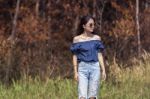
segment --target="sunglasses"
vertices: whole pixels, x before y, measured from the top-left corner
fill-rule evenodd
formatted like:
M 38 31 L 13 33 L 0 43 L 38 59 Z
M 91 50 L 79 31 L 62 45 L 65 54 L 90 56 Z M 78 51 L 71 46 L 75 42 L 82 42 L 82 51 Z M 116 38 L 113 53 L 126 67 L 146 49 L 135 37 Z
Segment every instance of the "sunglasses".
M 95 24 L 94 23 L 90 23 L 88 26 L 91 28 L 95 26 Z

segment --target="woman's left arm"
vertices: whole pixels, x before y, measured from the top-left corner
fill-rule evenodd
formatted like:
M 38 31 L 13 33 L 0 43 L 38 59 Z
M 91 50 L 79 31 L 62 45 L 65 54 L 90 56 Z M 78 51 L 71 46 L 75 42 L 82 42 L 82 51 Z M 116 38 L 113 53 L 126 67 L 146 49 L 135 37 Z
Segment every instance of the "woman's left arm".
M 98 58 L 102 71 L 102 77 L 104 81 L 106 78 L 106 73 L 104 63 L 103 57 L 101 52 L 98 53 Z

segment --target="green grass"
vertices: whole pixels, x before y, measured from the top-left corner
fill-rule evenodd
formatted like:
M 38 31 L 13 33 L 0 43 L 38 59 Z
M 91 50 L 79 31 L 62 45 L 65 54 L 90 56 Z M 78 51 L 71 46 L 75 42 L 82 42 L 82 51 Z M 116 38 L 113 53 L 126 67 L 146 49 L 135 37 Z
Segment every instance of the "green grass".
M 48 79 L 45 83 L 37 79 L 39 78 L 32 80 L 34 79 L 28 78 L 30 79 L 24 80 L 14 81 L 12 85 L 8 87 L 7 88 L 4 84 L 0 84 L 0 99 L 77 99 L 77 84 L 74 80 L 70 79 L 59 79 L 61 78 L 53 79 Z M 150 99 L 150 76 L 149 78 L 150 72 L 150 66 L 149 61 L 147 61 L 139 66 L 135 66 L 132 70 L 130 69 L 122 70 L 118 73 L 116 73 L 116 77 L 104 82 L 101 82 L 101 85 L 99 95 L 99 99 Z
M 50 80 L 50 79 L 46 82 L 42 82 L 38 80 L 34 79 L 36 80 L 33 80 L 25 82 L 26 81 L 15 82 L 9 87 L 8 88 L 1 84 L 0 87 L 0 99 L 77 99 L 77 83 L 72 80 L 66 79 L 60 79 Z M 150 83 L 149 79 L 147 82 L 145 78 L 135 78 L 129 77 L 128 79 L 124 80 L 124 82 L 113 83 L 111 82 L 101 82 L 100 93 L 99 92 L 101 99 L 150 99 Z
M 1 84 L 0 87 L 0 99 L 77 99 L 77 83 L 74 82 L 74 81 L 66 79 L 62 80 L 59 79 L 55 80 L 49 80 L 45 83 L 44 83 L 40 81 L 31 81 L 27 83 L 28 82 L 15 82 L 11 87 L 7 88 Z M 107 82 L 105 82 L 101 83 L 100 92 L 100 98 L 103 99 L 150 99 L 150 83 L 144 81 L 131 79 L 126 82 L 114 85 L 114 84 Z
M 0 87 L 0 99 L 72 99 L 72 97 L 76 97 L 77 96 L 76 93 L 76 85 L 74 81 L 70 80 L 63 80 L 59 79 L 51 80 L 50 79 L 46 82 L 42 82 L 36 79 L 35 80 L 31 80 L 26 82 L 19 81 L 21 82 L 14 82 L 12 86 L 7 88 L 1 84 Z

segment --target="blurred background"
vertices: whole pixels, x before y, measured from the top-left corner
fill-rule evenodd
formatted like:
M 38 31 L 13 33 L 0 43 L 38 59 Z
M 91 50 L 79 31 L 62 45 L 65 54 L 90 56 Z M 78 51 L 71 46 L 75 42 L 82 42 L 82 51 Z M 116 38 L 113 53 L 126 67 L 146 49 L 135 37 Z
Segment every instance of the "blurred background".
M 39 76 L 43 80 L 50 78 L 60 77 L 61 78 L 72 78 L 73 73 L 72 58 L 72 54 L 69 49 L 73 38 L 76 34 L 77 27 L 79 23 L 80 18 L 85 15 L 92 15 L 96 20 L 96 30 L 97 34 L 101 36 L 102 40 L 105 45 L 105 50 L 103 54 L 106 66 L 107 73 L 111 75 L 116 73 L 117 70 L 129 68 L 131 69 L 142 61 L 145 61 L 143 56 L 148 54 L 150 51 L 150 39 L 149 41 L 150 33 L 150 0 L 139 0 L 139 5 L 137 5 L 136 0 L 0 0 L 0 80 L 5 82 L 9 82 L 13 79 L 17 80 L 23 77 L 29 77 L 33 78 Z M 108 78 L 114 76 L 108 76 Z

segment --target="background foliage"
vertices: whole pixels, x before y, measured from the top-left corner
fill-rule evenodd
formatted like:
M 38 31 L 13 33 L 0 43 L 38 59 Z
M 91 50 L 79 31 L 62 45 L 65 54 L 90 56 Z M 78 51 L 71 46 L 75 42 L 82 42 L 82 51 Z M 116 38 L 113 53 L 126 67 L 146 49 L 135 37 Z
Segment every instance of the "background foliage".
M 49 77 L 54 78 L 52 77 L 60 76 L 63 78 L 71 78 L 73 70 L 72 65 L 72 56 L 69 50 L 70 45 L 72 42 L 72 38 L 76 35 L 76 31 L 80 18 L 84 15 L 90 14 L 94 16 L 96 20 L 96 31 L 101 37 L 106 47 L 106 49 L 104 53 L 104 57 L 106 61 L 106 65 L 108 72 L 113 65 L 110 64 L 124 64 L 123 66 L 119 65 L 117 68 L 126 67 L 131 67 L 138 61 L 133 61 L 136 56 L 137 58 L 137 34 L 135 20 L 135 0 L 21 0 L 18 14 L 17 23 L 13 48 L 11 47 L 12 43 L 7 39 L 10 38 L 13 25 L 12 23 L 14 19 L 16 4 L 17 0 L 0 0 L 0 69 L 0 79 L 3 81 L 8 81 L 12 79 L 18 79 L 23 76 L 30 76 L 34 77 L 38 75 L 43 80 Z M 150 43 L 149 39 L 150 33 L 149 34 L 150 20 L 150 2 L 147 0 L 140 0 L 140 27 L 142 52 L 150 52 Z M 10 55 L 9 50 L 12 49 L 12 57 Z M 8 65 L 8 59 L 11 58 L 10 65 Z

